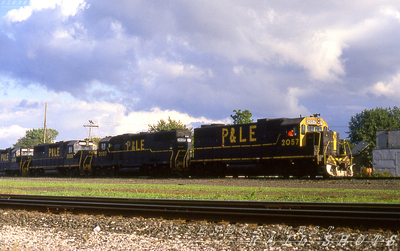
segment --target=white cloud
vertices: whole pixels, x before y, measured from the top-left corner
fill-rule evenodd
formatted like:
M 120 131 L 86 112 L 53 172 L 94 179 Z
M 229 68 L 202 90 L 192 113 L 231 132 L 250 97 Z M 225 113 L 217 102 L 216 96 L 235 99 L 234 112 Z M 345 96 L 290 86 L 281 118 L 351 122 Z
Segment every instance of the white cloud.
M 120 113 L 117 115 L 121 122 L 116 128 L 116 133 L 119 134 L 130 132 L 136 132 L 147 131 L 149 123 L 152 125 L 157 123 L 161 118 L 167 121 L 169 116 L 173 120 L 181 121 L 185 125 L 189 127 L 194 127 L 200 124 L 225 123 L 231 123 L 231 120 L 227 118 L 222 120 L 213 120 L 202 117 L 197 118 L 193 117 L 186 113 L 181 113 L 176 111 L 170 110 L 162 110 L 159 108 L 154 108 L 149 111 L 133 112 L 126 116 Z
M 42 128 L 44 121 L 44 103 L 47 103 L 47 128 L 55 129 L 60 132 L 56 141 L 78 139 L 83 139 L 88 136 L 88 129 L 82 126 L 88 124 L 88 120 L 93 120 L 99 127 L 92 130 L 92 137 L 99 137 L 112 136 L 127 133 L 137 133 L 148 130 L 148 124 L 155 124 L 161 119 L 167 120 L 169 116 L 174 120 L 179 120 L 184 124 L 190 127 L 194 127 L 201 124 L 220 123 L 229 123 L 230 119 L 216 120 L 208 119 L 204 117 L 192 117 L 186 113 L 182 113 L 172 110 L 163 110 L 159 108 L 154 108 L 149 111 L 142 111 L 126 113 L 126 108 L 120 104 L 105 102 L 90 102 L 76 100 L 72 100 L 68 94 L 55 94 L 52 98 L 44 100 L 39 100 L 31 99 L 26 101 L 19 99 L 0 100 L 0 104 L 2 109 L 0 116 L 0 148 L 5 148 L 10 147 L 21 137 L 25 136 L 25 131 L 34 128 Z M 29 104 L 39 104 L 34 106 Z
M 185 64 L 181 62 L 168 61 L 167 59 L 163 58 L 156 58 L 151 60 L 143 60 L 139 62 L 140 71 L 156 77 L 157 76 L 172 78 L 184 77 L 189 78 L 199 78 L 206 73 L 201 69 L 192 64 Z
M 24 128 L 18 125 L 12 125 L 10 126 L 1 126 L 0 129 L 0 139 L 2 148 L 5 148 L 12 147 L 12 145 L 16 143 L 18 139 L 25 136 L 26 129 L 27 130 L 29 129 L 25 128 Z
M 381 11 L 383 14 L 391 17 L 395 17 L 394 18 L 399 20 L 400 22 L 400 12 L 394 8 L 393 7 L 391 8 L 383 8 Z
M 243 74 L 244 72 L 243 68 L 245 67 L 242 65 L 240 66 L 234 66 L 233 68 L 233 72 L 236 74 Z
M 74 16 L 78 11 L 89 7 L 91 5 L 87 5 L 84 0 L 29 0 L 29 6 L 25 6 L 18 9 L 14 9 L 8 12 L 4 19 L 7 23 L 17 22 L 21 22 L 27 20 L 31 16 L 34 11 L 40 11 L 44 9 L 53 9 L 60 5 L 61 11 L 64 17 L 62 18 L 64 19 L 70 16 Z
M 285 115 L 285 116 L 290 117 L 288 116 L 297 117 L 300 115 L 307 116 L 304 114 L 310 114 L 309 110 L 305 107 L 299 104 L 299 98 L 303 96 L 312 96 L 312 90 L 307 90 L 295 87 L 296 88 L 289 88 L 287 98 L 286 96 L 287 111 Z
M 26 7 L 22 7 L 19 9 L 13 9 L 8 12 L 6 16 L 4 16 L 4 20 L 7 22 L 20 22 L 25 20 L 29 18 L 32 14 L 32 8 L 29 6 L 24 6 Z
M 397 100 L 400 98 L 400 72 L 395 75 L 394 75 L 390 81 L 382 81 L 378 82 L 374 85 L 366 90 L 367 93 L 370 93 L 376 96 L 384 96 L 392 99 Z

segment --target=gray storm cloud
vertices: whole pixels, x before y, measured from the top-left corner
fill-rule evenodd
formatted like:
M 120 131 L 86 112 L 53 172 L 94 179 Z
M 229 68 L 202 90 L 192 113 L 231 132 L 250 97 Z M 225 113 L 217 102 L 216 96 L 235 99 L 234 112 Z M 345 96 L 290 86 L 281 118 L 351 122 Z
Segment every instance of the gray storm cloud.
M 0 35 L 0 74 L 42 85 L 56 92 L 69 92 L 77 99 L 108 101 L 122 104 L 130 111 L 148 110 L 158 107 L 216 119 L 225 118 L 235 109 L 249 109 L 257 117 L 285 117 L 316 112 L 323 114 L 342 127 L 355 112 L 345 107 L 367 107 L 399 105 L 385 99 L 380 91 L 379 96 L 373 93 L 377 83 L 388 83 L 398 89 L 397 75 L 400 71 L 400 47 L 398 43 L 400 34 L 400 5 L 389 1 L 325 1 L 318 3 L 314 1 L 177 1 L 126 1 L 113 2 L 107 1 L 82 1 L 68 12 L 64 2 L 44 8 L 33 8 L 29 15 L 21 10 L 10 13 L 3 18 L 3 26 Z

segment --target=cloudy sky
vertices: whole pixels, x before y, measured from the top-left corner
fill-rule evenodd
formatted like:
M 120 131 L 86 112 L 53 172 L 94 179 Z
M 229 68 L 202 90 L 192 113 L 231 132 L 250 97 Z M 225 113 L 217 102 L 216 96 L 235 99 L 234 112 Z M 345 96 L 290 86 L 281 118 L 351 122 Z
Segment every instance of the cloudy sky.
M 0 0 L 0 148 L 9 147 L 25 134 L 25 130 L 43 127 L 45 104 L 48 103 L 47 127 L 60 131 L 57 140 L 82 139 L 88 136 L 88 129 L 82 126 L 92 120 L 101 127 L 93 130 L 92 135 L 100 137 L 124 133 L 146 131 L 149 125 L 170 117 L 191 126 L 215 122 L 229 123 L 234 109 L 251 110 L 254 119 L 266 118 L 307 116 L 319 112 L 333 130 L 338 131 L 346 139 L 349 119 L 365 109 L 399 106 L 400 86 L 400 2 L 379 0 L 329 1 L 304 1 L 195 0 L 158 1 L 144 0 L 95 1 L 89 0 Z

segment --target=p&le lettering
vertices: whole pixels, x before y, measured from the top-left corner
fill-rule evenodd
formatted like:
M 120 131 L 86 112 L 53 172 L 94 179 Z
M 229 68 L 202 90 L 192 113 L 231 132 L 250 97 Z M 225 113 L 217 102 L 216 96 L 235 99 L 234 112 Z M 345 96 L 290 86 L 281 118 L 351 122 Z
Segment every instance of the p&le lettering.
M 126 146 L 127 144 L 127 148 L 128 152 L 130 149 L 131 151 L 144 150 L 144 139 L 140 139 L 142 140 L 131 141 L 127 141 Z
M 49 157 L 60 157 L 60 147 L 56 147 L 58 148 L 49 148 Z
M 255 142 L 258 140 L 255 136 L 255 131 L 257 127 L 257 125 L 250 125 L 249 127 L 249 131 L 248 135 L 243 135 L 243 126 L 240 126 L 238 132 L 237 131 L 234 127 L 228 128 L 222 128 L 222 145 L 223 143 L 223 146 L 228 139 L 231 144 L 236 143 L 237 143 L 237 141 L 240 143 L 251 142 Z

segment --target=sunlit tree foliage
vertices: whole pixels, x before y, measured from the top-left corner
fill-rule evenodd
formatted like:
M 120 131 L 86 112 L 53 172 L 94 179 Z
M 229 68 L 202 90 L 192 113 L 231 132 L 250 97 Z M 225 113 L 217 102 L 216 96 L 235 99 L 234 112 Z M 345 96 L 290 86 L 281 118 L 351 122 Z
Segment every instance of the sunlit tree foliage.
M 376 131 L 381 130 L 396 130 L 400 128 L 400 109 L 396 106 L 392 108 L 377 108 L 368 110 L 366 109 L 360 113 L 358 113 L 354 116 L 352 116 L 349 125 L 348 137 L 353 144 L 357 144 L 362 141 L 366 141 L 370 144 L 368 148 L 363 152 L 361 157 L 365 165 L 372 166 L 372 149 L 376 147 Z
M 14 147 L 17 147 L 32 148 L 36 145 L 43 144 L 44 129 L 32 129 L 26 131 L 26 135 L 18 140 L 14 145 Z M 59 133 L 57 130 L 53 129 L 46 129 L 46 143 L 54 143 L 55 140 Z
M 252 115 L 249 110 L 244 110 L 243 113 L 240 109 L 238 110 L 234 110 L 232 111 L 236 114 L 230 116 L 233 120 L 233 124 L 242 124 L 249 123 L 253 122 L 253 119 L 251 119 Z
M 172 120 L 169 116 L 167 121 L 166 121 L 162 119 L 157 122 L 159 123 L 151 125 L 150 123 L 148 126 L 148 131 L 151 132 L 158 132 L 168 130 L 174 130 L 179 129 L 188 130 L 192 130 L 192 128 L 188 127 L 185 125 L 179 120 L 178 121 L 174 120 Z

